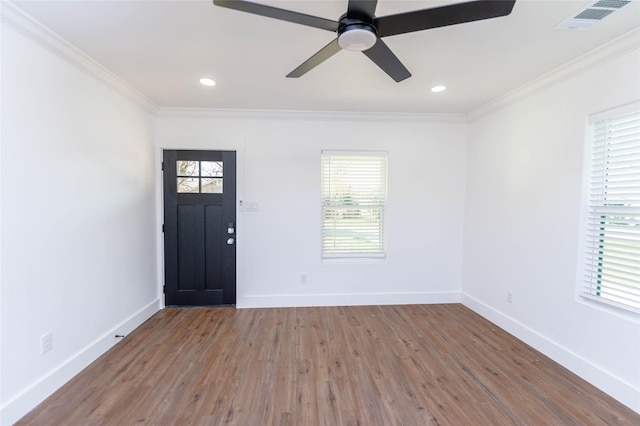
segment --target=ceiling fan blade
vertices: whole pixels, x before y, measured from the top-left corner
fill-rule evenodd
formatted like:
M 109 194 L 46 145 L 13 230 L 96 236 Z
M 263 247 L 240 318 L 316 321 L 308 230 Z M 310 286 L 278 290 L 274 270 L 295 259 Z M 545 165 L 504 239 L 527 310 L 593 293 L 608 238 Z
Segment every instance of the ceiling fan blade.
M 377 0 L 349 0 L 348 4 L 347 15 L 349 18 L 356 17 L 374 17 L 375 11 L 377 4 Z
M 339 23 L 336 21 L 292 11 L 278 8 L 242 0 L 212 0 L 215 5 L 245 12 L 267 17 L 303 25 L 331 31 L 336 32 L 338 29 Z
M 286 77 L 291 78 L 296 78 L 300 77 L 326 60 L 341 50 L 341 47 L 339 46 L 337 38 L 331 42 L 287 75 Z
M 411 77 L 411 74 L 395 55 L 383 41 L 378 38 L 376 44 L 371 48 L 362 52 L 392 78 L 397 82 L 399 82 Z
M 377 29 L 377 36 L 382 37 L 447 26 L 463 23 L 509 15 L 514 7 L 515 0 L 480 0 L 428 9 L 419 10 L 376 18 L 374 24 Z

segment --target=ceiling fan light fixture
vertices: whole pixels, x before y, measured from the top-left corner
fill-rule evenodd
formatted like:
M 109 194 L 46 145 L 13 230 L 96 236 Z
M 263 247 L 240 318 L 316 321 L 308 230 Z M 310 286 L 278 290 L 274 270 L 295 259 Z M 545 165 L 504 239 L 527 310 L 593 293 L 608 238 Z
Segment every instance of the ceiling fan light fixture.
M 214 80 L 207 78 L 202 78 L 199 80 L 202 85 L 210 87 L 215 86 L 216 82 Z
M 436 93 L 442 92 L 446 90 L 447 88 L 446 86 L 442 85 L 438 85 L 431 88 L 431 92 Z
M 377 38 L 374 28 L 368 25 L 356 24 L 346 26 L 344 30 L 338 35 L 338 43 L 342 49 L 353 51 L 364 51 L 369 49 L 376 44 Z

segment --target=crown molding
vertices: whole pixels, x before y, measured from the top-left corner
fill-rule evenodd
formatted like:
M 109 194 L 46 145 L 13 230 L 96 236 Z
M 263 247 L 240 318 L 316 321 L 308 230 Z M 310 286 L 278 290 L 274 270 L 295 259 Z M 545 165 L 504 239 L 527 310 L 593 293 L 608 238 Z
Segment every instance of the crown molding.
M 490 113 L 506 107 L 539 91 L 575 77 L 601 65 L 640 48 L 640 29 L 635 29 L 584 55 L 504 95 L 463 114 L 332 111 L 264 110 L 219 109 L 199 108 L 160 108 L 148 98 L 70 43 L 27 14 L 9 0 L 0 0 L 0 18 L 2 24 L 10 27 L 68 63 L 92 76 L 154 115 L 169 117 L 195 117 L 259 119 L 278 119 L 370 121 L 439 122 L 465 123 L 476 120 Z
M 204 108 L 158 108 L 158 117 L 178 117 L 232 119 L 289 119 L 327 121 L 380 121 L 413 122 L 419 123 L 434 122 L 466 123 L 467 119 L 465 114 L 414 113 L 372 112 L 338 111 L 281 110 L 222 109 Z
M 631 31 L 591 51 L 512 91 L 469 112 L 467 118 L 469 122 L 476 120 L 490 113 L 506 107 L 539 91 L 560 83 L 574 78 L 579 75 L 629 53 L 640 49 L 640 28 Z
M 119 77 L 104 67 L 70 43 L 27 14 L 9 0 L 0 0 L 0 18 L 1 22 L 29 39 L 61 59 L 102 82 L 116 92 L 124 96 L 147 111 L 155 115 L 159 108 L 150 100 Z

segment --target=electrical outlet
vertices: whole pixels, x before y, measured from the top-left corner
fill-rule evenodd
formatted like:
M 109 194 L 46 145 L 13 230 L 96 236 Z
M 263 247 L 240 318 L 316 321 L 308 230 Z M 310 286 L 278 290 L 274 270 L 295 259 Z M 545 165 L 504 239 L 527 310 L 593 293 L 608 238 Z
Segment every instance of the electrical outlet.
M 53 336 L 51 332 L 50 332 L 41 336 L 41 353 L 44 354 L 52 350 L 53 348 Z
M 305 275 L 304 273 L 300 275 L 300 283 L 302 284 L 306 284 L 308 282 L 308 278 L 306 273 Z
M 513 304 L 514 294 L 513 290 L 507 290 L 506 298 L 507 302 Z

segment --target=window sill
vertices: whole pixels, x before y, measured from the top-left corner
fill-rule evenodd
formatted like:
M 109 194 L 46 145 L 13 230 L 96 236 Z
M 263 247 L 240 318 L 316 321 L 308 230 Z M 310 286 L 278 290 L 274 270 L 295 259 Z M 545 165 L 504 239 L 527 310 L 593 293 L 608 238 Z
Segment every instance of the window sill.
M 584 293 L 579 295 L 579 300 L 588 305 L 617 314 L 622 314 L 626 316 L 631 316 L 637 320 L 640 316 L 640 309 L 603 298 L 598 296 L 589 295 Z
M 382 264 L 387 263 L 387 257 L 326 257 L 321 259 L 322 263 L 333 264 Z

